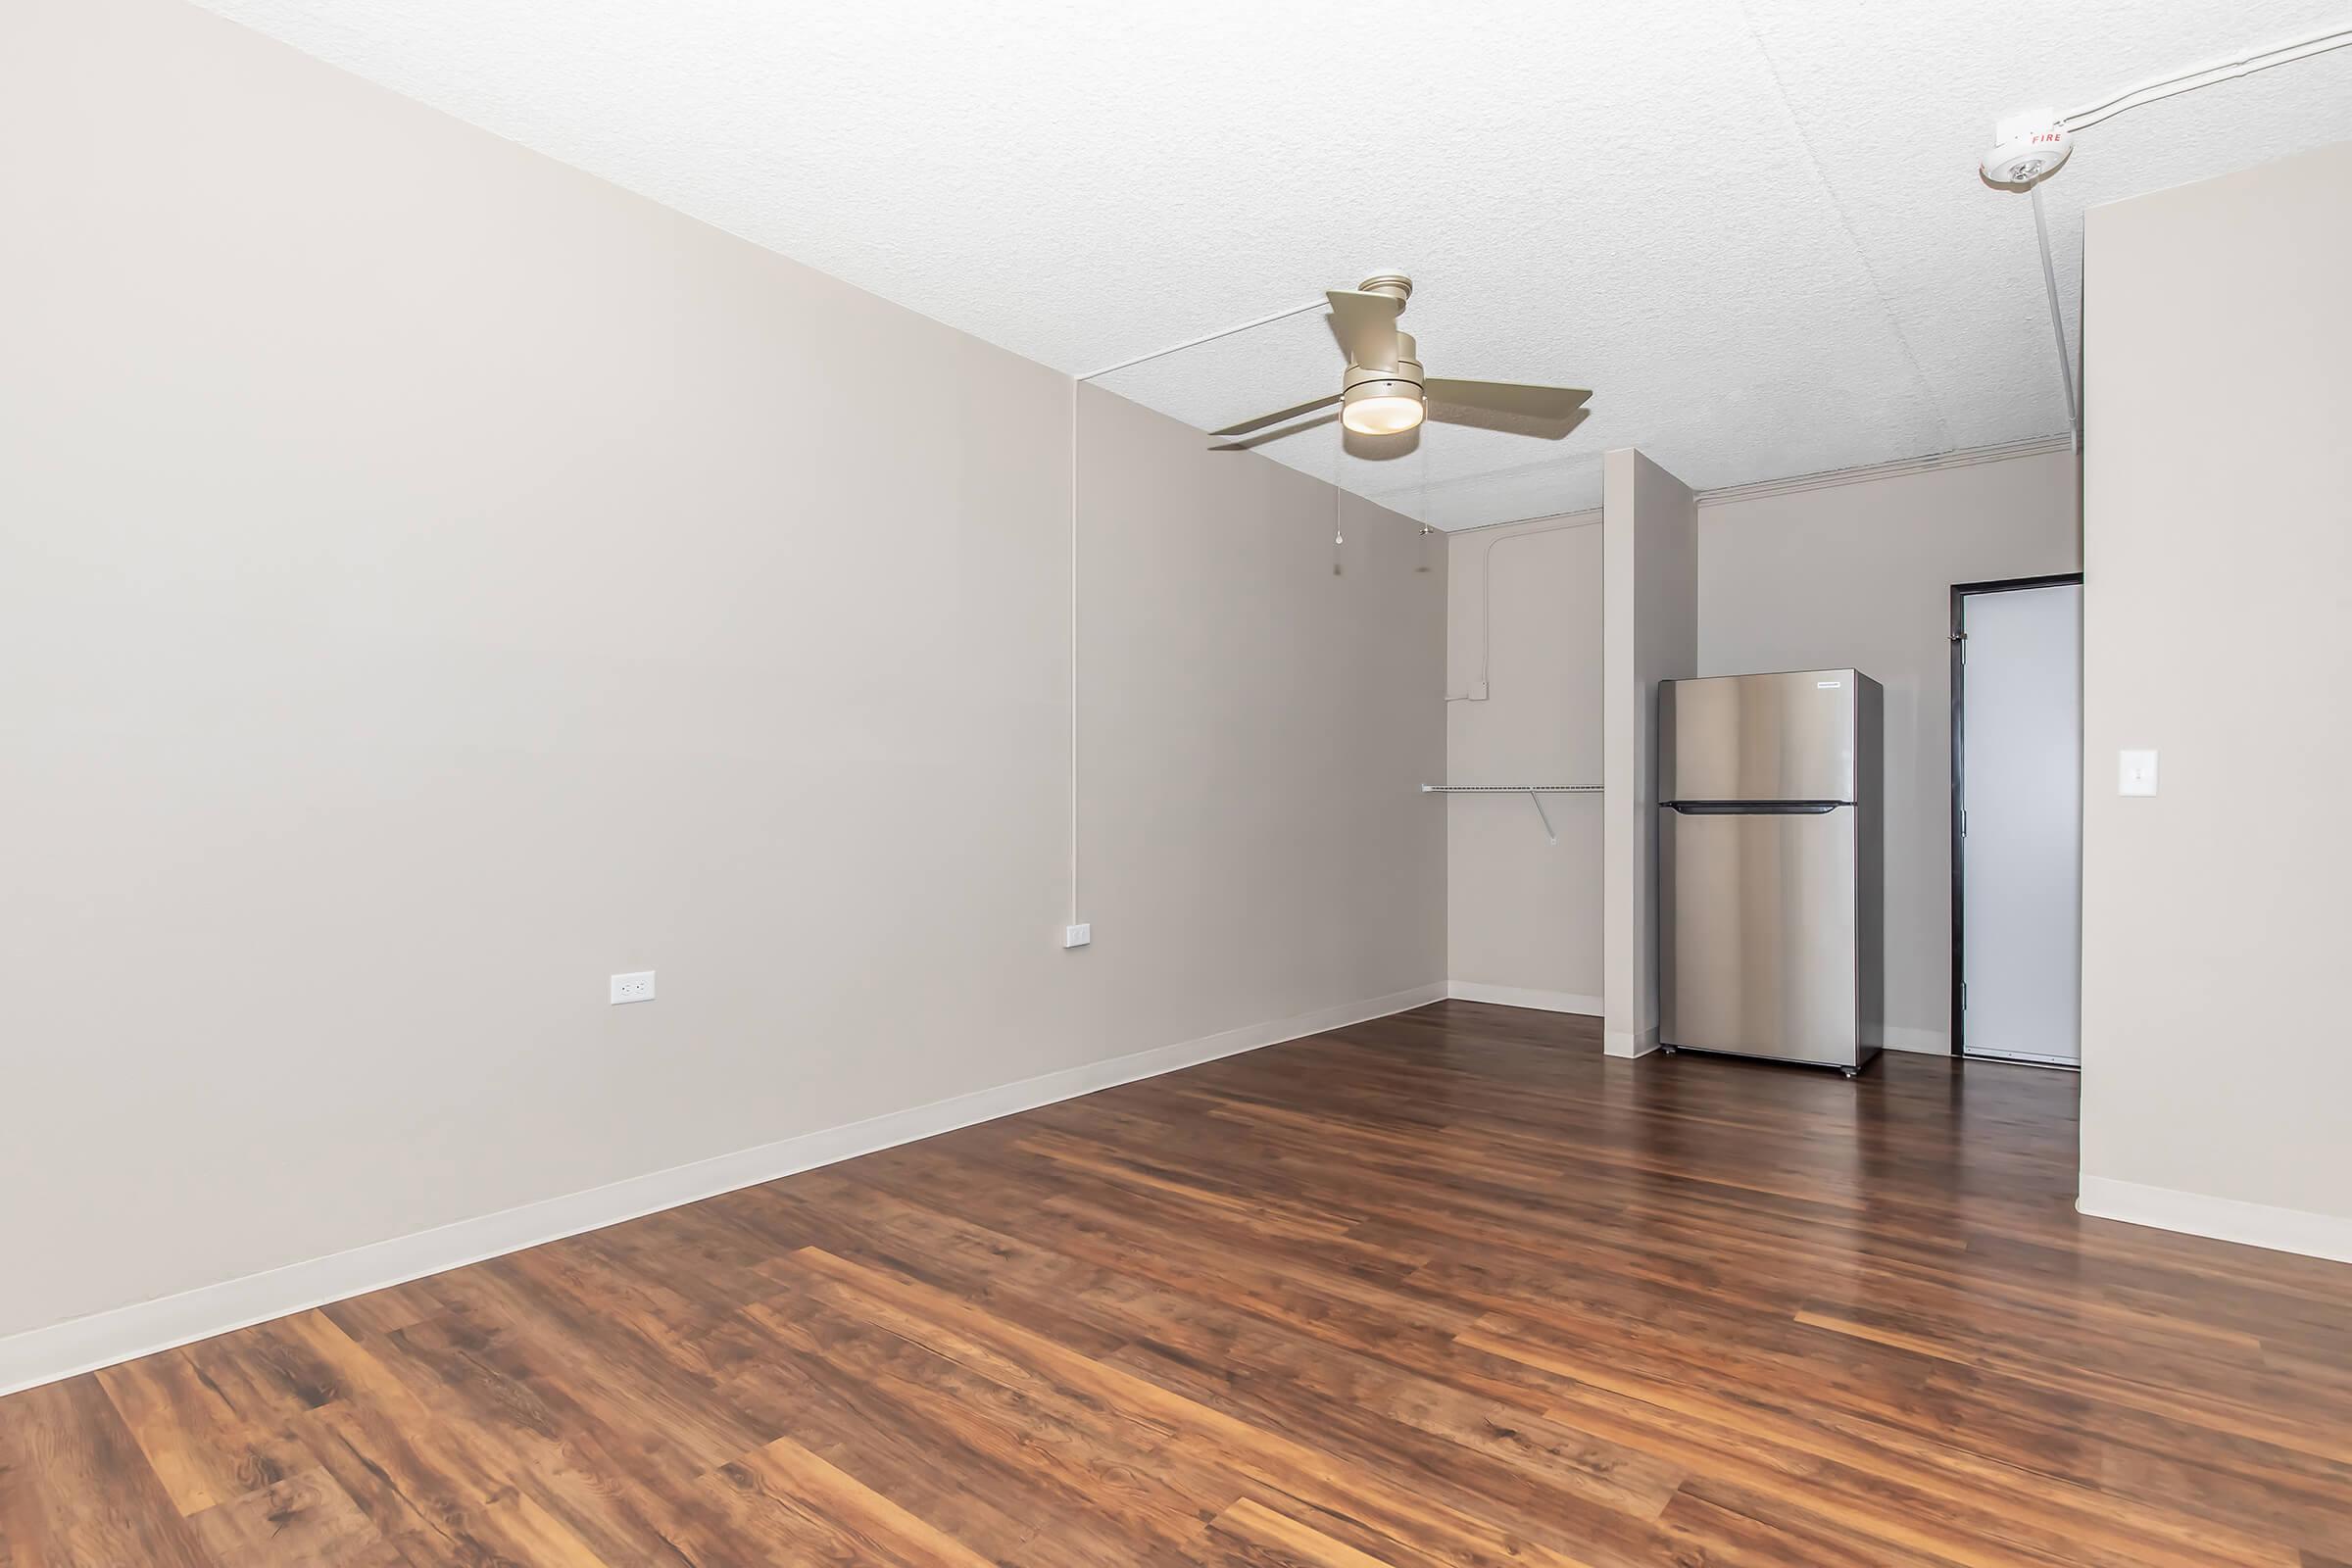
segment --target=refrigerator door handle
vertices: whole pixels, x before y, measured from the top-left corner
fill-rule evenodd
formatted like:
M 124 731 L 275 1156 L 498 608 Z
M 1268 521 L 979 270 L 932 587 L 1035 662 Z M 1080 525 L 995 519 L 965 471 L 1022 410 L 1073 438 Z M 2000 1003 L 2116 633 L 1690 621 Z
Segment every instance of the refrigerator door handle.
M 1748 802 L 1744 801 L 1662 802 L 1669 808 L 1684 815 L 1811 815 L 1826 814 L 1852 803 L 1833 801 Z

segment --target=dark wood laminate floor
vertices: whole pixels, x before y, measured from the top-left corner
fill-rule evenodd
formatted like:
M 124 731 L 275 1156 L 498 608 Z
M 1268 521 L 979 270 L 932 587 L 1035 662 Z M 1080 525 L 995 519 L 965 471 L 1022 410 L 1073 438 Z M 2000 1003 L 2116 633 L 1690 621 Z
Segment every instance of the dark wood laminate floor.
M 2074 1079 L 2038 1070 L 1890 1055 L 1861 1080 L 1712 1058 L 1605 1059 L 1592 1021 L 1453 1002 L 1113 1091 L 553 1245 L 0 1400 L 0 1564 L 246 1565 L 1025 1564 L 1048 1565 L 1806 1564 L 2326 1565 L 2352 1559 L 2352 1269 L 2077 1217 Z

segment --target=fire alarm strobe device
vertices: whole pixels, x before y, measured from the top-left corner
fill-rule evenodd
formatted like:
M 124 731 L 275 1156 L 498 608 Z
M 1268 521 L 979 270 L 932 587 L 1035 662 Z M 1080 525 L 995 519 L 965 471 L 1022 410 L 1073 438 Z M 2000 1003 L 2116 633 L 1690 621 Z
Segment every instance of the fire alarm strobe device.
M 2021 188 L 2029 187 L 2055 172 L 2071 153 L 2071 136 L 2053 109 L 2036 107 L 2005 118 L 1996 122 L 1996 145 L 1980 162 L 1984 177 L 1993 184 Z

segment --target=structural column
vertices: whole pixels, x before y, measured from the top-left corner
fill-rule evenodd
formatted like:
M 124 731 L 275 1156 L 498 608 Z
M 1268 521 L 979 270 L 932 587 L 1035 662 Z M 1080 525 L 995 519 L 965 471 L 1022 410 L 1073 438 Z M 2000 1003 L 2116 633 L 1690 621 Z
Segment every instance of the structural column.
M 1696 674 L 1696 502 L 1692 491 L 1637 450 L 1620 448 L 1605 455 L 1603 524 L 1604 578 L 1603 950 L 1605 1050 L 1612 1055 L 1639 1056 L 1659 1044 L 1659 995 L 1656 875 L 1657 799 L 1655 721 L 1658 684 Z

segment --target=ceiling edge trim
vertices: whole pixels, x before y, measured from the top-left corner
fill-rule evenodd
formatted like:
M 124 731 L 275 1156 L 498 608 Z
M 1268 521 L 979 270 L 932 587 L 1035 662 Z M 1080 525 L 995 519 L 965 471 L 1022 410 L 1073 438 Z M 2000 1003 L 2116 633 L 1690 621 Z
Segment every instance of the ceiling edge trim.
M 2054 435 L 1838 469 L 1822 471 L 1697 492 L 1697 504 L 1703 507 L 1785 495 L 1990 463 L 2071 452 L 2075 446 L 2071 435 Z
M 2055 435 L 1821 471 L 1696 492 L 1696 504 L 1702 507 L 1775 497 L 1896 477 L 2074 451 L 2072 436 Z M 1456 535 L 1513 527 L 1555 519 L 1599 515 L 1599 508 L 1533 514 L 1495 522 L 1436 531 Z

